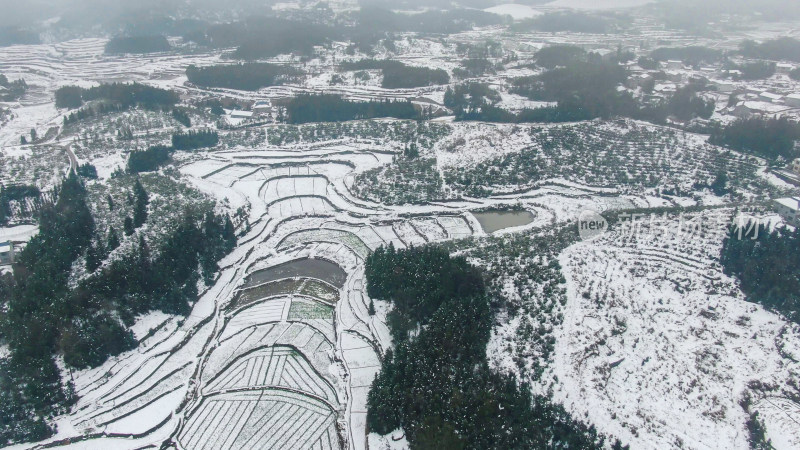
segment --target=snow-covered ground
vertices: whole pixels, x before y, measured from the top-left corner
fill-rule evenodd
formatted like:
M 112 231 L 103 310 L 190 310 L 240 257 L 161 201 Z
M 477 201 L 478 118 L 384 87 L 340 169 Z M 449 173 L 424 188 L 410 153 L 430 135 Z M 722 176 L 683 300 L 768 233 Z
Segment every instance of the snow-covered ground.
M 377 315 L 369 316 L 363 262 L 372 249 L 391 243 L 397 248 L 472 237 L 489 238 L 469 211 L 490 207 L 521 208 L 533 213 L 532 223 L 494 233 L 493 239 L 505 239 L 573 221 L 582 211 L 720 205 L 726 201 L 707 192 L 668 196 L 651 189 L 623 192 L 619 185 L 589 183 L 610 168 L 624 168 L 630 176 L 652 174 L 663 160 L 675 185 L 690 186 L 716 166 L 753 166 L 759 181 L 783 190 L 791 187 L 766 172 L 764 162 L 732 152 L 722 155 L 700 135 L 673 132 L 658 149 L 619 138 L 632 129 L 656 137 L 656 127 L 629 121 L 535 126 L 454 122 L 446 117 L 414 129 L 413 122 L 386 120 L 303 126 L 271 125 L 221 131 L 221 150 L 175 153 L 181 179 L 229 209 L 246 211 L 248 227 L 237 248 L 221 262 L 221 272 L 185 318 L 151 312 L 132 327 L 140 347 L 111 359 L 98 368 L 72 373 L 79 400 L 70 413 L 58 418 L 58 434 L 47 442 L 61 441 L 78 448 L 140 448 L 170 441 L 180 448 L 240 448 L 287 447 L 299 441 L 321 448 L 407 448 L 402 429 L 384 437 L 366 433 L 366 399 L 371 381 L 380 368 L 380 355 L 392 345 L 385 319 L 388 306 L 376 303 Z M 635 448 L 743 448 L 747 446 L 746 415 L 739 402 L 748 393 L 777 448 L 800 448 L 798 405 L 770 390 L 752 388 L 751 380 L 787 387 L 799 377 L 800 331 L 776 315 L 746 301 L 733 280 L 722 274 L 717 261 L 721 237 L 678 239 L 665 234 L 630 237 L 612 231 L 597 241 L 576 243 L 554 257 L 566 281 L 555 292 L 519 289 L 510 278 L 501 289 L 508 296 L 542 299 L 560 318 L 547 323 L 526 323 L 521 315 L 496 328 L 490 348 L 495 366 L 508 371 L 542 361 L 542 373 L 533 389 L 552 392 L 572 413 Z M 380 74 L 371 70 L 369 80 L 334 71 L 326 61 L 310 60 L 311 73 L 304 84 L 269 87 L 256 92 L 218 90 L 213 92 L 186 85 L 185 66 L 220 62 L 221 51 L 208 54 L 110 57 L 103 55 L 104 39 L 83 39 L 56 44 L 0 48 L 0 73 L 29 81 L 31 93 L 13 108 L 15 117 L 0 129 L 0 154 L 18 166 L 35 162 L 58 173 L 68 165 L 65 149 L 74 147 L 80 160 L 94 163 L 103 182 L 124 162 L 131 145 L 110 139 L 91 148 L 75 143 L 103 130 L 104 122 L 54 138 L 45 149 L 50 159 L 39 158 L 33 147 L 20 145 L 20 134 L 61 126 L 64 112 L 53 108 L 52 93 L 60 85 L 135 80 L 175 90 L 190 98 L 221 94 L 240 101 L 283 98 L 302 92 L 333 92 L 351 99 L 410 98 L 443 102 L 444 85 L 391 91 L 380 87 Z M 389 205 L 355 196 L 357 175 L 390 164 L 412 134 L 429 141 L 420 153 L 436 159 L 435 172 L 464 171 L 498 158 L 541 151 L 537 132 L 551 128 L 584 134 L 582 142 L 619 142 L 612 165 L 582 145 L 543 162 L 562 165 L 562 171 L 537 184 L 509 186 L 500 193 L 413 205 Z M 396 58 L 412 65 L 453 69 L 460 65 L 455 42 L 482 42 L 501 35 L 502 29 L 472 30 L 443 39 L 404 38 L 396 42 Z M 507 92 L 506 78 L 534 73 L 530 68 L 508 69 L 486 78 L 501 94 L 500 106 L 513 110 L 544 105 Z M 120 122 L 142 121 L 141 146 L 164 141 L 174 126 L 158 117 L 133 117 L 136 113 L 113 117 Z M 556 339 L 547 358 L 541 349 L 506 340 L 527 324 Z M 521 19 L 538 14 L 534 8 L 508 3 L 489 10 Z M 310 267 L 318 260 L 330 261 L 345 273 L 341 284 Z M 36 226 L 0 229 L 0 241 L 30 239 Z M 559 0 L 546 7 L 598 8 L 610 6 L 604 1 Z M 290 261 L 301 267 L 289 276 L 252 284 Z M 713 218 L 727 217 L 733 210 L 725 208 L 703 212 Z M 545 46 L 545 38 L 526 38 L 528 47 Z M 541 267 L 558 267 L 539 254 Z M 278 5 L 279 10 L 299 7 L 294 3 Z M 645 1 L 614 2 L 628 7 Z M 27 174 L 14 172 L 15 182 Z
M 754 388 L 753 382 L 789 388 L 800 378 L 800 365 L 793 356 L 783 351 L 782 340 L 797 337 L 798 326 L 744 299 L 734 280 L 723 274 L 717 260 L 731 210 L 721 209 L 683 218 L 713 224 L 708 234 L 694 233 L 675 216 L 641 224 L 640 230 L 618 229 L 594 241 L 576 243 L 561 254 L 560 261 L 567 283 L 567 299 L 562 326 L 556 330 L 555 360 L 550 375 L 556 398 L 566 405 L 568 409 L 635 448 L 750 448 L 745 423 L 748 417 L 740 403 L 746 395 L 754 397 L 754 406 L 766 423 L 768 433 L 777 449 L 800 447 L 800 405 L 786 399 L 779 388 L 775 390 Z

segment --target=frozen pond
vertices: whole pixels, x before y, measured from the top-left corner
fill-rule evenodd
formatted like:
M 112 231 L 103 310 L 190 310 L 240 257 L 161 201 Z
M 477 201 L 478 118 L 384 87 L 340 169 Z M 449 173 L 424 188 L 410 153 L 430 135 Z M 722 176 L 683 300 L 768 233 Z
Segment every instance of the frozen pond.
M 474 212 L 472 213 L 476 218 L 485 232 L 488 234 L 499 230 L 526 225 L 532 222 L 535 217 L 533 213 L 524 209 L 523 211 L 492 211 Z
M 347 274 L 338 265 L 323 259 L 315 259 L 305 258 L 291 261 L 261 270 L 256 271 L 249 275 L 245 283 L 245 287 L 258 285 L 269 282 L 287 278 L 302 277 L 314 278 L 325 281 L 341 289 L 344 285 Z

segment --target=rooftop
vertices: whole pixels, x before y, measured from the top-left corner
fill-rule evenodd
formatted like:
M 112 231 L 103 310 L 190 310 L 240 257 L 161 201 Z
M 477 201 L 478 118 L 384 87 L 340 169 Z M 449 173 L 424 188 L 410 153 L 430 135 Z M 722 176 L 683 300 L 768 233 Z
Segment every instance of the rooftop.
M 796 197 L 789 197 L 776 199 L 774 201 L 779 204 L 795 211 L 800 210 L 800 199 Z

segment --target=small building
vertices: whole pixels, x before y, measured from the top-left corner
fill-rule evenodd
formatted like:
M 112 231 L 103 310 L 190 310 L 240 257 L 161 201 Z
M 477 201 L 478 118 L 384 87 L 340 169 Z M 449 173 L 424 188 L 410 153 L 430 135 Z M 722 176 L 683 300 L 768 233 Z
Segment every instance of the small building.
M 791 64 L 785 63 L 780 63 L 776 64 L 776 73 L 781 74 L 789 74 L 794 68 L 795 67 Z
M 787 224 L 797 227 L 800 226 L 800 198 L 796 197 L 789 197 L 785 198 L 781 198 L 773 200 L 775 211 L 783 217 Z
M 14 244 L 9 241 L 0 243 L 0 265 L 9 265 L 13 263 L 15 259 L 15 251 Z
M 759 93 L 759 98 L 763 101 L 769 102 L 773 102 L 773 103 L 779 100 L 783 99 L 783 96 L 766 91 L 764 91 Z
M 672 70 L 681 70 L 684 68 L 683 63 L 681 60 L 670 60 L 666 61 L 666 68 Z
M 731 82 L 723 80 L 714 80 L 713 83 L 716 87 L 717 91 L 723 93 L 733 93 L 736 89 L 736 85 Z
M 626 82 L 626 86 L 631 89 L 635 89 L 638 87 L 642 87 L 651 82 L 652 82 L 653 78 L 651 75 L 644 73 L 646 74 L 637 74 L 630 76 Z
M 786 96 L 784 99 L 785 104 L 792 107 L 800 107 L 800 94 L 796 93 L 794 93 Z
M 254 112 L 248 111 L 236 110 L 232 110 L 230 113 L 230 117 L 233 119 L 248 119 L 252 117 Z
M 259 100 L 253 105 L 252 110 L 255 115 L 265 115 L 271 113 L 273 109 L 272 105 L 270 100 Z
M 742 101 L 737 104 L 733 110 L 733 115 L 740 118 L 748 118 L 754 116 L 760 116 L 774 118 L 780 117 L 784 113 L 791 108 L 784 105 L 780 105 L 769 102 L 757 101 Z

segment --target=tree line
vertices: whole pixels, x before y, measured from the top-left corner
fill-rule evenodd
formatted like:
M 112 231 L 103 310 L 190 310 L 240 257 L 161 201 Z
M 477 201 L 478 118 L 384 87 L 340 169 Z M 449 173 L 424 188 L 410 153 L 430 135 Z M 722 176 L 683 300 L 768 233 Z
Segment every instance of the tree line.
M 156 109 L 174 106 L 180 100 L 178 95 L 174 92 L 167 90 L 149 86 L 134 82 L 129 84 L 121 83 L 102 84 L 91 88 L 83 88 L 76 86 L 64 86 L 55 91 L 55 99 L 56 107 L 73 109 L 81 107 L 85 102 L 100 100 L 121 108 L 127 108 L 135 106 L 139 106 L 150 109 Z
M 187 68 L 186 73 L 189 82 L 204 87 L 210 87 L 254 91 L 264 87 L 280 84 L 295 77 L 298 73 L 293 67 L 283 65 L 267 63 L 245 63 L 243 64 L 232 64 L 201 67 L 191 65 Z
M 444 249 L 430 247 L 396 250 L 391 246 L 375 250 L 366 260 L 367 289 L 370 297 L 387 299 L 395 305 L 388 320 L 396 348 L 386 352 L 380 372 L 373 382 L 368 397 L 367 425 L 370 431 L 384 435 L 402 426 L 412 448 L 603 448 L 604 439 L 595 430 L 574 419 L 561 407 L 550 403 L 546 397 L 532 395 L 528 385 L 519 385 L 513 377 L 496 373 L 489 368 L 486 358 L 486 348 L 494 318 L 480 271 L 461 257 L 452 258 Z
M 219 143 L 219 136 L 217 132 L 212 130 L 201 130 L 197 131 L 193 131 L 174 133 L 171 138 L 172 144 L 172 148 L 176 150 L 192 150 L 201 148 L 214 147 Z
M 401 62 L 393 60 L 384 60 L 366 59 L 358 61 L 342 63 L 340 68 L 347 71 L 358 70 L 381 70 L 383 76 L 382 87 L 389 89 L 412 88 L 433 85 L 441 85 L 449 83 L 449 75 L 442 69 L 432 69 L 424 67 L 409 66 Z
M 154 171 L 171 160 L 170 154 L 173 150 L 173 147 L 162 145 L 149 146 L 146 150 L 131 152 L 128 158 L 127 169 L 129 173 L 136 173 Z
M 391 117 L 399 119 L 415 119 L 421 116 L 410 101 L 371 100 L 367 102 L 359 102 L 346 100 L 337 95 L 329 94 L 314 95 L 310 94 L 300 94 L 290 100 L 286 106 L 287 118 L 288 123 L 298 124 L 313 122 L 334 122 L 385 117 Z
M 219 137 L 217 132 L 212 130 L 201 130 L 197 131 L 193 131 L 174 133 L 171 138 L 172 146 L 160 145 L 153 145 L 144 150 L 133 151 L 129 154 L 126 166 L 128 173 L 134 174 L 144 172 L 154 171 L 171 161 L 171 154 L 176 150 L 193 150 L 201 148 L 213 147 L 217 145 L 219 141 Z

